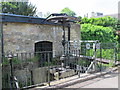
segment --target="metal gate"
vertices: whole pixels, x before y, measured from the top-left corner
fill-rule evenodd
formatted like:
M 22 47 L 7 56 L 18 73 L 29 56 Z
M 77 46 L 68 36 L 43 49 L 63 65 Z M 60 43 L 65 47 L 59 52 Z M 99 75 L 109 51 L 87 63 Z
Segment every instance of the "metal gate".
M 91 71 L 90 68 L 94 71 L 98 71 L 105 70 L 108 68 L 113 66 L 116 65 L 120 64 L 120 44 L 116 43 L 101 43 L 97 40 L 93 41 L 94 40 L 88 40 L 90 41 L 85 40 L 87 41 L 71 41 L 71 49 L 81 50 L 80 51 L 80 60 L 78 61 L 85 63 L 87 63 L 86 66 L 82 65 L 85 69 L 84 71 L 88 72 Z
M 70 41 L 70 45 L 66 45 L 71 47 L 70 48 L 70 49 L 64 53 L 64 51 L 56 53 L 58 54 L 61 54 L 53 58 L 51 58 L 51 53 L 53 53 L 53 51 L 47 51 L 35 52 L 17 53 L 11 53 L 12 64 L 13 68 L 12 66 L 13 75 L 16 76 L 20 88 L 26 88 L 41 85 L 45 85 L 46 83 L 50 85 L 50 81 L 51 82 L 55 80 L 58 80 L 76 75 L 78 75 L 79 78 L 80 76 L 80 74 L 85 73 L 97 72 L 108 69 L 108 68 L 113 66 L 114 65 L 119 64 L 120 58 L 120 44 L 108 43 L 99 43 L 99 41 Z M 3 73 L 3 88 L 8 88 L 12 87 L 10 85 L 11 82 L 10 79 L 11 73 L 9 60 L 9 56 L 7 52 L 6 52 L 3 58 L 2 67 Z M 44 58 L 40 56 L 44 55 Z M 42 61 L 43 59 L 44 61 L 44 62 Z

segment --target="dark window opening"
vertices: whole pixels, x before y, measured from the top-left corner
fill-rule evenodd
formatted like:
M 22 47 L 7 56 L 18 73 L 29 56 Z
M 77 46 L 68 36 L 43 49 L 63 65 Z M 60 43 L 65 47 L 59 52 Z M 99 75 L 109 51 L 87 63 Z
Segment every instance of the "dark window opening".
M 39 66 L 42 67 L 48 65 L 49 61 L 51 62 L 52 60 L 53 55 L 52 50 L 52 45 L 53 47 L 52 42 L 44 41 L 39 42 L 35 43 L 35 53 L 39 58 Z
M 52 42 L 44 41 L 40 42 L 35 43 L 35 52 L 50 51 L 52 51 Z

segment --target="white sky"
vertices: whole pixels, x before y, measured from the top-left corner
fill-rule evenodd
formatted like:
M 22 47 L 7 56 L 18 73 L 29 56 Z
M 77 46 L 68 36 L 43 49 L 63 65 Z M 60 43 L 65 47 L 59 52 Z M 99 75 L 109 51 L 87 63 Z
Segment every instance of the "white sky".
M 38 12 L 42 12 L 44 14 L 48 12 L 53 13 L 60 13 L 60 12 L 63 8 L 67 7 L 72 10 L 78 15 L 76 16 L 84 16 L 84 14 L 89 13 L 89 16 L 91 12 L 100 12 L 104 14 L 104 15 L 109 14 L 114 14 L 118 12 L 118 3 L 120 0 L 28 0 L 34 5 L 36 5 L 37 9 Z

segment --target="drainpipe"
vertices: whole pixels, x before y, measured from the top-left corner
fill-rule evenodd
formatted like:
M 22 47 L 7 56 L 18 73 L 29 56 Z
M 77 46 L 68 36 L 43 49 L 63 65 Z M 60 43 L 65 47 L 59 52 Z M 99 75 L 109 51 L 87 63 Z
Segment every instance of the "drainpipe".
M 1 26 L 0 30 L 1 28 L 0 32 L 1 30 L 1 53 L 3 58 L 4 54 L 4 45 L 3 32 L 3 23 L 1 23 L 0 28 Z
M 70 24 L 68 24 L 68 54 L 70 54 Z
M 65 21 L 63 19 L 63 25 L 62 38 L 62 42 L 64 55 L 65 55 L 65 46 L 66 42 L 65 35 Z

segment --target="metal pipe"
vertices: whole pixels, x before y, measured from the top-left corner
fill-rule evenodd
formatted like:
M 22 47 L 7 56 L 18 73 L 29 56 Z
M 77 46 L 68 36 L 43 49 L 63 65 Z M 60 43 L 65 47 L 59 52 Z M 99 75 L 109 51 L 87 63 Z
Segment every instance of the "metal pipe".
M 70 24 L 68 24 L 68 54 L 70 54 Z
M 3 32 L 3 23 L 1 21 L 0 26 L 0 32 L 1 36 L 0 34 L 1 38 L 1 50 L 2 58 L 3 60 L 4 52 L 4 45 Z M 1 61 L 2 61 L 2 60 L 1 59 Z
M 14 88 L 13 85 L 13 76 L 14 78 L 13 73 L 13 72 L 12 68 L 13 70 L 12 65 L 12 59 L 13 58 L 9 59 L 10 66 L 11 78 L 10 76 L 11 86 L 12 90 Z
M 0 47 L 1 45 L 0 50 L 1 50 L 0 55 L 0 75 L 1 73 L 0 78 L 0 90 L 2 89 L 2 65 L 1 67 L 2 59 L 2 55 L 3 57 L 2 52 L 2 23 L 0 23 L 0 39 L 1 37 L 0 45 L 1 43 Z
M 63 19 L 63 23 L 61 24 L 63 24 L 63 28 L 62 37 L 62 42 L 64 54 L 65 56 L 65 21 Z
M 50 53 L 47 53 L 48 61 L 48 84 L 50 87 Z

